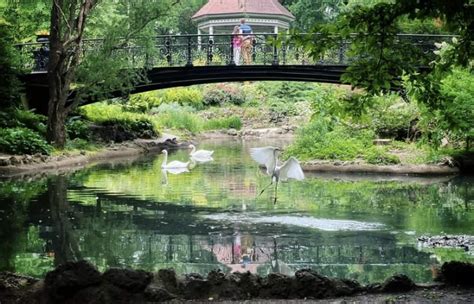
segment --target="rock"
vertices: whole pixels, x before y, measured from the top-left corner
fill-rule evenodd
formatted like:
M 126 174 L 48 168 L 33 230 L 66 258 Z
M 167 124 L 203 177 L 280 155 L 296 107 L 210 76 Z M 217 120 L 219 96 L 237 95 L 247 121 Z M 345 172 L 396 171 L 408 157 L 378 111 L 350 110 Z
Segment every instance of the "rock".
M 80 155 L 86 155 L 86 151 L 85 150 L 81 150 L 80 153 Z
M 236 129 L 230 128 L 232 129 L 227 130 L 227 134 L 232 136 L 236 136 L 238 135 L 238 131 Z
M 365 289 L 368 293 L 377 293 L 381 292 L 382 286 L 380 283 L 371 283 L 366 286 Z
M 178 281 L 175 270 L 170 268 L 171 269 L 159 269 L 157 277 L 165 289 L 171 292 L 177 292 L 178 288 Z
M 155 302 L 159 302 L 168 301 L 176 298 L 177 296 L 171 293 L 164 288 L 157 286 L 156 286 L 151 285 L 146 288 L 144 292 L 144 296 L 146 301 Z
M 9 159 L 7 158 L 0 158 L 0 166 L 7 166 L 11 165 L 11 163 Z
M 45 290 L 52 299 L 57 300 L 61 300 L 71 296 L 81 289 L 91 286 L 101 284 L 101 279 L 100 274 L 95 267 L 86 261 L 81 261 L 77 262 L 71 262 L 61 265 L 51 272 L 48 272 L 45 278 Z
M 292 290 L 292 279 L 285 275 L 277 273 L 270 273 L 263 281 L 262 287 L 259 294 L 263 298 L 273 298 L 284 299 L 288 298 Z
M 295 279 L 293 289 L 293 297 L 300 298 L 312 297 L 317 298 L 322 298 L 330 296 L 334 293 L 334 285 L 328 277 L 321 275 L 314 271 L 310 269 L 304 269 L 298 270 L 295 274 Z
M 335 292 L 334 296 L 348 296 L 354 294 L 354 293 L 362 291 L 363 289 L 359 282 L 355 281 L 356 280 L 344 279 L 333 279 L 334 286 Z
M 192 273 L 186 275 L 183 284 L 183 295 L 185 299 L 205 299 L 209 298 L 209 294 L 211 289 L 211 285 L 208 280 L 204 279 L 200 274 Z
M 22 164 L 22 160 L 20 156 L 11 156 L 9 159 L 10 164 L 15 166 L 16 165 L 20 165 Z
M 9 272 L 0 272 L 0 290 L 17 289 L 21 289 L 25 287 L 27 287 L 37 282 L 39 280 L 28 276 L 20 275 Z
M 32 156 L 27 154 L 27 155 L 24 156 L 23 161 L 24 164 L 28 164 L 33 162 L 33 158 Z
M 261 279 L 258 275 L 250 273 L 248 270 L 247 272 L 243 273 L 235 273 L 234 275 L 239 278 L 239 283 L 238 285 L 245 297 L 246 298 L 256 297 L 259 293 L 261 288 L 262 282 L 261 284 Z
M 132 293 L 136 293 L 144 291 L 145 289 L 150 283 L 153 277 L 151 273 L 141 270 L 137 270 L 116 268 L 111 268 L 104 273 L 102 277 L 107 281 L 114 285 L 126 290 Z
M 463 262 L 451 261 L 453 262 L 447 262 L 442 265 L 440 277 L 436 279 L 450 285 L 474 286 L 474 264 L 467 263 Z
M 386 292 L 404 292 L 409 291 L 415 288 L 415 283 L 407 276 L 403 274 L 397 274 L 385 280 L 381 287 L 381 291 Z
M 211 285 L 215 285 L 217 286 L 222 284 L 225 283 L 226 279 L 226 275 L 219 269 L 215 269 L 217 270 L 213 270 L 208 274 L 207 278 Z

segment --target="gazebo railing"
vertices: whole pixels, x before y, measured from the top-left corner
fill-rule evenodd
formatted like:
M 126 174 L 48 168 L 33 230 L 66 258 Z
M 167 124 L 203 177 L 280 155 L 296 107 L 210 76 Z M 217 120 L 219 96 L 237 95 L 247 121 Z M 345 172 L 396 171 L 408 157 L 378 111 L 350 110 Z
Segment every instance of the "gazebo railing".
M 243 64 L 241 53 L 239 61 L 234 56 L 234 48 L 232 42 L 233 35 L 227 34 L 206 35 L 167 35 L 154 37 L 152 43 L 152 50 L 143 48 L 134 40 L 120 42 L 120 46 L 113 50 L 111 56 L 127 60 L 130 66 L 136 68 L 217 66 L 227 65 L 234 66 Z M 340 40 L 339 44 L 326 50 L 319 58 L 312 58 L 307 53 L 284 37 L 271 33 L 253 34 L 251 53 L 251 65 L 267 66 L 292 65 L 348 65 L 355 57 L 350 55 L 351 40 Z M 49 53 L 49 42 L 44 42 L 20 44 L 16 46 L 20 53 L 23 67 L 35 72 L 47 70 Z M 397 38 L 401 48 L 405 44 L 414 45 L 426 63 L 434 59 L 435 42 L 450 41 L 453 36 L 443 35 L 415 35 L 399 34 Z M 101 50 L 103 39 L 90 39 L 83 42 L 83 55 L 92 54 Z M 314 34 L 314 43 L 325 43 L 318 40 L 318 34 Z

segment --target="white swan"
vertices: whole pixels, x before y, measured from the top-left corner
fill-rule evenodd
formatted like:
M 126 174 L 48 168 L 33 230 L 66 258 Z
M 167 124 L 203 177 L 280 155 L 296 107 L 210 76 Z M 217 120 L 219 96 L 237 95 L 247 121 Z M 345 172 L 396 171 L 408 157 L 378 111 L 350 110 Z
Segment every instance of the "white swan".
M 167 163 L 168 154 L 167 150 L 163 150 L 162 153 L 164 154 L 164 158 L 161 167 L 163 169 L 173 169 L 186 168 L 188 167 L 190 162 L 172 161 L 169 163 Z
M 190 153 L 190 156 L 197 161 L 208 161 L 212 160 L 212 155 L 214 151 L 204 150 L 197 150 L 196 152 L 196 147 L 192 144 L 191 143 L 188 147 L 192 149 Z
M 267 146 L 269 147 L 255 148 L 251 148 L 250 153 L 251 157 L 258 163 L 262 165 L 265 165 L 267 174 L 271 177 L 271 183 L 263 189 L 260 193 L 261 194 L 271 185 L 275 182 L 275 194 L 274 203 L 276 203 L 277 197 L 277 192 L 278 184 L 279 180 L 285 181 L 290 178 L 298 180 L 304 180 L 304 174 L 298 161 L 295 157 L 291 157 L 285 162 L 281 165 L 278 165 L 278 152 L 282 150 L 276 147 Z

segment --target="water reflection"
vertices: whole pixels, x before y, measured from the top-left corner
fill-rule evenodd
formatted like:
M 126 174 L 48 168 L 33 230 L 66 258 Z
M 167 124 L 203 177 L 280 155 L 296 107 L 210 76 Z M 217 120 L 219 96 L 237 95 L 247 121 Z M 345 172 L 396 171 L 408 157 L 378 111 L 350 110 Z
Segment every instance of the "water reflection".
M 3 181 L 0 186 L 0 270 L 10 270 L 40 276 L 53 267 L 68 260 L 88 259 L 102 270 L 114 266 L 124 266 L 152 270 L 173 266 L 179 273 L 199 272 L 203 274 L 217 268 L 227 271 L 249 271 L 265 274 L 276 272 L 291 274 L 302 267 L 310 267 L 328 275 L 359 279 L 364 282 L 379 281 L 396 272 L 406 273 L 421 282 L 430 281 L 434 267 L 441 261 L 460 256 L 458 251 L 421 250 L 416 247 L 416 237 L 422 234 L 474 234 L 474 213 L 470 205 L 474 198 L 473 179 L 457 178 L 428 183 L 411 180 L 375 180 L 369 177 L 350 179 L 323 178 L 317 175 L 303 182 L 282 184 L 279 202 L 275 205 L 265 197 L 256 198 L 258 189 L 267 181 L 250 159 L 247 150 L 253 143 L 209 144 L 208 148 L 215 150 L 213 162 L 198 165 L 190 172 L 161 172 L 162 156 L 140 159 L 128 164 L 103 165 L 69 175 L 53 176 L 47 179 L 30 181 Z M 176 152 L 177 159 L 184 156 L 188 151 Z

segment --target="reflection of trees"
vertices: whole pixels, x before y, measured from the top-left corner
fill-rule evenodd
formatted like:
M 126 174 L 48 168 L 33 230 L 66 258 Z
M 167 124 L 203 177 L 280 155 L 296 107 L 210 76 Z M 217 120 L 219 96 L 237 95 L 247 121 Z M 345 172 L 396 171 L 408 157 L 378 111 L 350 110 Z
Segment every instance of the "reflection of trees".
M 67 199 L 67 192 L 68 180 L 66 176 L 62 175 L 58 175 L 50 178 L 48 181 L 48 186 L 47 197 L 49 205 L 51 218 L 51 222 L 53 234 L 51 240 L 52 250 L 54 251 L 55 265 L 59 265 L 69 261 L 79 260 L 81 257 L 77 239 L 73 230 L 73 226 L 69 218 L 75 214 L 71 209 Z
M 0 271 L 17 271 L 16 266 L 17 262 L 15 259 L 18 255 L 19 251 L 27 251 L 31 245 L 33 239 L 28 236 L 26 208 L 31 199 L 35 197 L 46 189 L 44 180 L 29 180 L 25 181 L 21 180 L 6 180 L 0 182 Z M 27 260 L 24 264 L 28 264 Z M 28 259 L 26 256 L 24 259 Z

